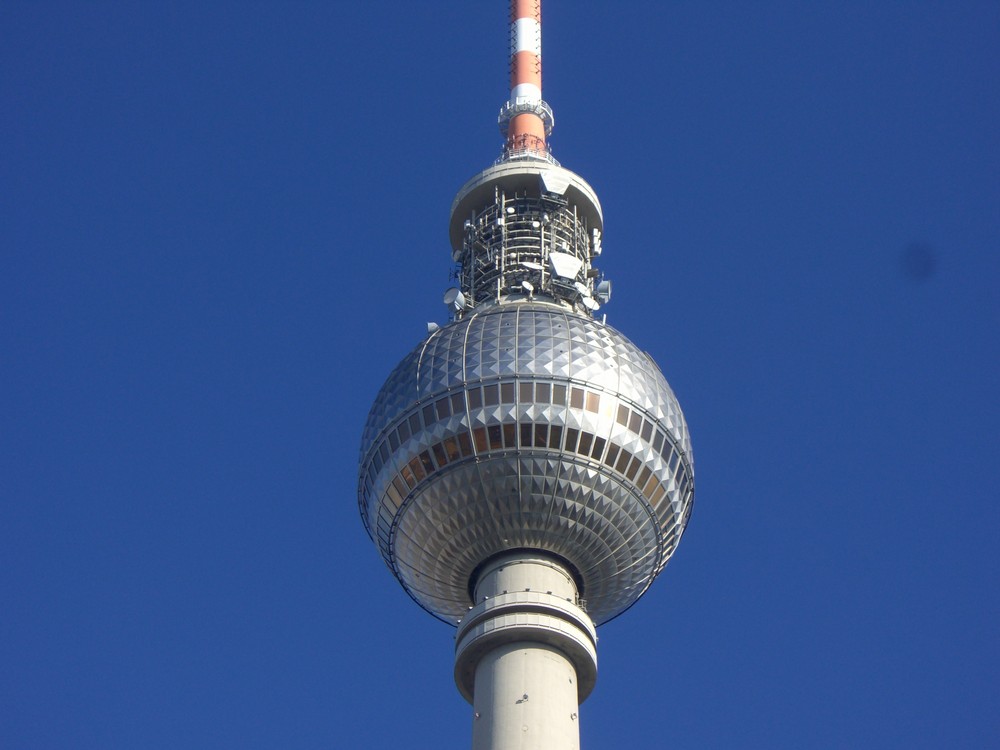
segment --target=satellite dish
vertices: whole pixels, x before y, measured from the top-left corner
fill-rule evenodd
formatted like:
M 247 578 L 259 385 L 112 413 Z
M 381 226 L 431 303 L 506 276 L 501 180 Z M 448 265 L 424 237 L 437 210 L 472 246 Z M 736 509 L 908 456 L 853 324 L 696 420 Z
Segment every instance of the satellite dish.
M 533 293 L 535 288 L 533 284 L 526 280 L 521 282 L 522 289 L 523 287 L 527 292 L 530 296 Z
M 522 261 L 520 264 L 521 266 L 530 270 L 540 271 L 543 268 L 541 264 L 531 261 Z
M 582 297 L 582 301 L 585 307 L 592 311 L 596 311 L 600 307 L 599 303 L 589 296 Z
M 435 322 L 427 322 L 427 333 L 432 334 L 437 331 L 441 327 Z
M 454 287 L 448 289 L 445 293 L 443 299 L 444 304 L 448 306 L 457 312 L 463 310 L 466 305 L 466 299 L 460 289 Z
M 612 290 L 612 285 L 610 280 L 603 280 L 597 285 L 596 294 L 597 299 L 603 303 L 607 303 L 610 299 Z

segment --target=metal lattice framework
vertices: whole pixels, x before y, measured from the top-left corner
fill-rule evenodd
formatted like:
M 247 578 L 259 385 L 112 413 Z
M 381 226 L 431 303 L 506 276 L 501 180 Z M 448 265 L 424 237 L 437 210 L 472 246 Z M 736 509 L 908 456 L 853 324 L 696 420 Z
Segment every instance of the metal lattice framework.
M 601 254 L 603 222 L 600 205 L 591 187 L 573 172 L 552 164 L 507 161 L 494 165 L 463 186 L 453 204 L 450 231 L 459 284 L 466 304 L 455 312 L 459 318 L 470 307 L 512 299 L 540 297 L 560 303 L 582 314 L 591 314 L 610 298 L 610 282 L 604 281 L 592 262 Z
M 509 194 L 497 186 L 493 201 L 465 223 L 465 236 L 459 261 L 459 278 L 462 289 L 472 307 L 478 302 L 498 300 L 506 295 L 546 295 L 566 301 L 573 305 L 593 306 L 595 273 L 591 273 L 591 237 L 586 221 L 562 195 L 550 194 L 534 197 L 522 192 Z

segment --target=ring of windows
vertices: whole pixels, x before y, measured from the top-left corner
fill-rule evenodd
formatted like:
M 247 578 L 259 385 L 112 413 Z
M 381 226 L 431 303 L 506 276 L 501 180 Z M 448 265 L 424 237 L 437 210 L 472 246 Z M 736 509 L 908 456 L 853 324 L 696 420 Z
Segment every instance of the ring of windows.
M 689 514 L 693 489 L 689 464 L 671 436 L 654 424 L 644 413 L 619 401 L 614 420 L 653 449 L 663 460 L 667 476 L 663 481 L 644 459 L 615 442 L 589 431 L 566 425 L 520 420 L 465 428 L 426 447 L 410 458 L 385 486 L 374 531 L 379 540 L 388 545 L 394 513 L 416 486 L 435 473 L 456 462 L 498 452 L 544 450 L 576 455 L 600 464 L 625 477 L 654 508 L 662 527 L 668 529 L 665 538 L 669 553 L 676 543 L 677 525 L 671 502 L 661 503 L 670 490 L 669 481 L 675 479 L 678 496 L 685 507 L 684 521 Z M 363 465 L 362 509 L 369 508 L 379 472 L 401 445 L 423 431 L 456 415 L 467 415 L 471 410 L 506 404 L 551 404 L 598 414 L 604 399 L 616 397 L 581 386 L 530 380 L 488 383 L 445 394 L 421 406 L 402 419 L 379 440 Z M 368 513 L 361 514 L 368 525 Z

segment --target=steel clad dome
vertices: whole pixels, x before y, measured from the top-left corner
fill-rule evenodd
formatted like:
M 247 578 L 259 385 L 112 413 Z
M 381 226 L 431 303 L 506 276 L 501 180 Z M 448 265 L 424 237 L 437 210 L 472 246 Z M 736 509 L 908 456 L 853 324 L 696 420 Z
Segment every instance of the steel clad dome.
M 471 607 L 470 581 L 480 563 L 506 550 L 541 550 L 563 560 L 576 578 L 589 615 L 598 625 L 620 614 L 641 596 L 672 555 L 689 517 L 693 501 L 693 460 L 687 427 L 676 398 L 655 363 L 624 336 L 607 325 L 555 303 L 526 300 L 479 306 L 427 336 L 392 372 L 373 403 L 362 438 L 358 504 L 368 532 L 406 591 L 429 612 L 453 624 Z

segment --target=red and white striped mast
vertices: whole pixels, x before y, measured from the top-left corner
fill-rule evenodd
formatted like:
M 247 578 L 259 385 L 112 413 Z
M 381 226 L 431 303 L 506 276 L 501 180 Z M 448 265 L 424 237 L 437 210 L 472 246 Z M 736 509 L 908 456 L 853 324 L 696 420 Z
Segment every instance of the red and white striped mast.
M 506 138 L 504 158 L 549 158 L 546 139 L 555 123 L 552 111 L 542 98 L 541 27 L 541 0 L 511 0 L 510 40 L 510 97 L 501 110 L 498 122 L 502 133 Z

